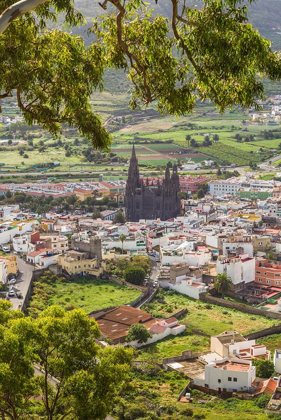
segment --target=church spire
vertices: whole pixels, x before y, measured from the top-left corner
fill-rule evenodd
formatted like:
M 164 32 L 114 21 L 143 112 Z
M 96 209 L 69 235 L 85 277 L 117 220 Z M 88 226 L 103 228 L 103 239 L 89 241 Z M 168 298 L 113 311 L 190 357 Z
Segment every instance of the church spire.
M 136 155 L 135 149 L 135 145 L 133 144 L 132 152 L 131 159 L 132 160 L 136 161 L 137 160 Z
M 165 180 L 171 179 L 170 178 L 170 172 L 168 164 L 167 163 L 165 174 Z

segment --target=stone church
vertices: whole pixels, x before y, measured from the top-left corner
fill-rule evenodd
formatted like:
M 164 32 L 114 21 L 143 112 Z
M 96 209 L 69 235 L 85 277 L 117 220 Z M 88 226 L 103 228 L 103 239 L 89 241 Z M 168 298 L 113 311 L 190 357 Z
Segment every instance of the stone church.
M 137 222 L 141 219 L 155 219 L 166 220 L 180 215 L 181 203 L 178 193 L 180 191 L 179 178 L 177 171 L 177 165 L 175 164 L 172 170 L 172 174 L 170 174 L 170 170 L 168 166 L 166 167 L 165 178 L 161 180 L 158 178 L 156 186 L 147 179 L 140 178 L 139 175 L 138 162 L 135 151 L 135 147 L 133 146 L 132 154 L 129 167 L 125 196 L 125 205 L 127 221 Z

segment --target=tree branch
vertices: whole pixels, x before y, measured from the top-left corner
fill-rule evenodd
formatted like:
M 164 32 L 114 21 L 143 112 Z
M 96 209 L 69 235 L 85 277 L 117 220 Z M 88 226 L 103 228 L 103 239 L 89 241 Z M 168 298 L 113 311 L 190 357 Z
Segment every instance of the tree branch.
M 21 0 L 7 8 L 0 16 L 0 36 L 6 30 L 13 20 L 15 20 L 17 17 L 34 9 L 39 5 L 44 3 L 48 0 Z

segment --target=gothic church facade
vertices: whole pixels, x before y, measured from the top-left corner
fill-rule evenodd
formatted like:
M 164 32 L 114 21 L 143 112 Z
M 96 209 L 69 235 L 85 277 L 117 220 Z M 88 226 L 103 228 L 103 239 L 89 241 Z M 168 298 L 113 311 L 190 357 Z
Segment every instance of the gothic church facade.
M 180 190 L 179 177 L 177 171 L 177 165 L 175 164 L 172 170 L 172 174 L 170 174 L 170 170 L 168 166 L 166 168 L 165 177 L 162 181 L 162 184 L 159 179 L 156 185 L 151 184 L 148 179 L 140 179 L 139 174 L 138 162 L 135 151 L 135 147 L 133 145 L 132 155 L 130 161 L 125 196 L 125 205 L 127 221 L 137 222 L 141 219 L 155 219 L 166 220 L 180 215 L 181 203 L 178 193 Z

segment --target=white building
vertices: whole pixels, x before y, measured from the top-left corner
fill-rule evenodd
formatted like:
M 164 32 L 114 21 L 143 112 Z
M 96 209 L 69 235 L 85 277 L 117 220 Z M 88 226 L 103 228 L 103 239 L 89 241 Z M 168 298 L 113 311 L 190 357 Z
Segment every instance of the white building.
M 171 317 L 171 318 L 163 320 L 157 321 L 149 328 L 148 329 L 152 337 L 148 339 L 148 340 L 145 344 L 143 343 L 141 344 L 136 341 L 131 342 L 126 344 L 128 344 L 135 347 L 141 347 L 161 340 L 171 335 L 175 336 L 180 334 L 185 331 L 186 328 L 185 325 L 181 325 L 178 323 L 178 319 L 174 317 Z
M 234 285 L 235 286 L 239 285 L 243 283 L 248 283 L 254 281 L 255 277 L 255 259 L 247 255 L 249 254 L 243 254 L 233 257 L 227 258 L 224 256 L 220 256 L 217 261 L 217 274 L 221 274 L 225 273 L 231 278 Z
M 280 374 L 281 374 L 281 350 L 275 349 L 274 356 L 273 355 L 273 360 L 275 371 L 276 372 Z
M 31 221 L 19 222 L 4 222 L 0 224 L 0 245 L 6 244 L 12 241 L 13 237 L 17 235 L 22 235 L 28 232 L 32 232 L 34 224 L 35 225 L 39 225 L 39 222 L 35 220 L 29 220 Z
M 7 283 L 7 268 L 6 261 L 4 259 L 0 259 L 0 283 L 5 284 Z
M 224 242 L 223 243 L 223 254 L 226 255 L 231 252 L 234 252 L 246 254 L 250 257 L 253 257 L 253 245 L 251 241 L 231 242 L 226 242 L 228 241 Z
M 159 285 L 164 288 L 168 288 L 168 289 L 177 291 L 177 292 L 198 300 L 200 298 L 200 294 L 202 293 L 206 293 L 208 291 L 208 287 L 206 284 L 199 280 L 194 277 L 191 277 L 184 275 L 176 277 L 176 278 L 175 284 L 169 280 L 161 280 L 159 281 Z
M 202 250 L 194 251 L 189 250 L 189 244 L 186 249 L 181 246 L 175 248 L 171 247 L 164 247 L 160 249 L 160 258 L 163 265 L 171 265 L 175 263 L 185 263 L 192 266 L 198 267 L 209 263 L 211 259 L 211 253 L 208 248 L 202 246 Z
M 217 196 L 232 195 L 236 195 L 240 187 L 240 180 L 237 178 L 230 178 L 226 180 L 213 180 L 208 183 L 208 192 L 213 195 Z
M 15 252 L 22 253 L 27 253 L 31 251 L 29 246 L 30 244 L 30 235 L 16 235 L 13 239 L 13 248 Z
M 194 379 L 194 385 L 206 389 L 212 390 L 218 393 L 225 392 L 249 392 L 256 377 L 256 370 L 255 366 L 252 366 L 252 362 L 247 360 L 234 359 L 224 358 L 225 359 L 209 362 L 205 367 L 205 371 L 200 375 Z

